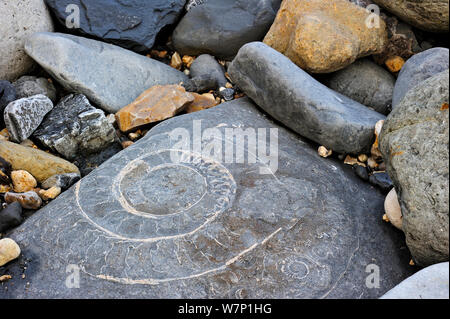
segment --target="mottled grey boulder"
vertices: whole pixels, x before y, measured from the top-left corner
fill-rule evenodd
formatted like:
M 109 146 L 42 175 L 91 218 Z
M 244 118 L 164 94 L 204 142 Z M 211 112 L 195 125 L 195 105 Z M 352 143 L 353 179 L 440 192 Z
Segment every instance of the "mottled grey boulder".
M 71 35 L 56 33 L 37 33 L 28 39 L 25 46 L 26 52 L 54 77 L 60 84 L 70 91 L 84 94 L 94 103 L 106 111 L 114 113 L 135 100 L 142 92 L 155 85 L 176 84 L 187 80 L 187 76 L 181 72 L 169 66 L 157 61 L 116 46 L 97 41 Z
M 389 116 L 383 127 L 380 139 L 380 148 L 386 163 L 387 170 L 394 183 L 402 209 L 403 219 L 403 230 L 406 235 L 406 241 L 417 265 L 427 266 L 439 262 L 448 261 L 449 257 L 449 115 L 448 105 L 449 101 L 449 71 L 447 70 L 424 81 L 409 92 L 398 106 Z
M 135 51 L 143 52 L 152 48 L 156 37 L 163 27 L 175 23 L 178 19 L 184 7 L 186 0 L 147 0 L 129 1 L 93 0 L 46 0 L 46 3 L 55 15 L 60 24 L 68 30 L 95 37 Z M 66 11 L 69 5 L 76 5 L 80 13 L 80 23 L 79 28 L 67 29 L 66 21 L 73 11 L 69 8 L 68 12 Z
M 76 173 L 68 173 L 64 174 L 61 174 L 55 175 L 49 178 L 40 184 L 43 189 L 49 189 L 53 187 L 58 187 L 62 189 L 63 191 L 68 189 L 69 188 L 78 181 L 80 180 L 80 175 Z
M 412 274 L 401 233 L 381 220 L 384 197 L 354 175 L 350 168 L 335 160 L 319 158 L 316 150 L 289 131 L 272 122 L 247 99 L 243 98 L 208 110 L 173 118 L 153 128 L 145 137 L 112 158 L 29 219 L 9 235 L 22 249 L 22 256 L 8 267 L 8 272 L 13 278 L 3 284 L 3 298 L 320 298 L 377 298 Z M 239 156 L 225 164 L 223 138 L 230 131 L 238 135 L 227 146 L 243 150 L 245 160 Z M 235 142 L 243 137 L 238 128 L 248 132 L 259 132 L 260 149 L 252 151 L 255 141 L 243 144 Z M 375 268 L 379 266 L 380 284 L 369 277 Z M 72 288 L 78 272 L 80 288 Z M 191 142 L 199 138 L 200 142 L 191 149 Z M 21 279 L 24 264 L 26 280 Z
M 374 140 L 374 129 L 376 122 L 386 117 L 328 88 L 317 81 L 293 63 L 285 56 L 261 42 L 255 42 L 246 45 L 241 49 L 229 68 L 228 72 L 236 84 L 265 111 L 278 120 L 301 135 L 310 139 L 335 151 L 343 153 L 360 153 L 368 149 Z
M 16 100 L 16 91 L 14 87 L 9 81 L 1 80 L 0 81 L 0 126 L 4 128 L 4 119 L 3 115 L 5 107 L 10 103 Z
M 380 66 L 368 59 L 362 59 L 355 62 L 346 68 L 332 74 L 325 80 L 325 84 L 330 88 L 362 104 L 372 108 L 376 111 L 383 114 L 388 114 L 392 103 L 393 94 L 395 83 L 395 79 L 393 75 Z
M 281 2 L 280 0 L 207 0 L 202 4 L 192 7 L 182 19 L 173 33 L 173 43 L 178 52 L 189 55 L 199 55 L 205 53 L 221 58 L 228 59 L 232 59 L 243 45 L 249 42 L 262 40 L 273 22 Z
M 0 52 L 1 56 L 0 61 L 0 79 L 13 81 L 30 71 L 35 65 L 34 61 L 27 55 L 24 49 L 24 41 L 31 35 L 37 32 L 49 31 L 53 31 L 53 23 L 49 12 L 43 0 L 12 1 L 8 0 L 0 0 Z
M 381 297 L 381 299 L 449 299 L 449 262 L 436 264 L 423 269 L 412 276 L 408 278 Z
M 219 64 L 213 56 L 206 54 L 198 56 L 192 64 L 190 70 L 190 74 L 192 78 L 198 78 L 211 77 L 211 83 L 212 89 L 216 89 L 220 87 L 224 87 L 228 81 L 225 76 L 223 67 Z
M 395 86 L 392 105 L 393 108 L 397 107 L 408 92 L 425 80 L 437 74 L 449 69 L 449 49 L 445 48 L 432 48 L 411 57 L 405 64 L 400 72 Z
M 74 159 L 78 154 L 94 153 L 102 150 L 115 141 L 116 136 L 114 127 L 107 119 L 103 111 L 92 106 L 84 95 L 78 94 L 75 95 L 71 94 L 60 101 L 45 119 L 40 127 L 34 132 L 33 136 L 47 147 L 69 159 Z
M 20 143 L 32 135 L 34 131 L 38 128 L 47 113 L 53 109 L 53 103 L 49 98 L 41 94 L 39 94 L 34 96 L 17 100 L 8 104 L 4 111 L 4 118 L 6 126 L 13 141 Z
M 57 92 L 54 86 L 48 79 L 44 78 L 40 78 L 33 76 L 23 76 L 13 83 L 17 93 L 17 98 L 24 98 L 40 94 L 42 94 L 46 96 L 55 103 L 57 99 Z

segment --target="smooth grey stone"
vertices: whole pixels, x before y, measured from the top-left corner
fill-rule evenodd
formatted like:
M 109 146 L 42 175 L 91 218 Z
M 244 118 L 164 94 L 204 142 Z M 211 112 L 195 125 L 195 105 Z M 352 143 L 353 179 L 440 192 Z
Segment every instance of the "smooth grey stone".
M 198 55 L 206 53 L 224 59 L 232 59 L 243 45 L 249 42 L 262 40 L 268 31 L 274 20 L 281 3 L 280 0 L 207 0 L 202 4 L 192 7 L 180 21 L 173 34 L 173 43 L 177 51 L 184 55 Z
M 449 299 L 449 262 L 445 262 L 430 266 L 420 271 L 408 278 L 381 297 L 381 299 Z
M 346 68 L 332 74 L 325 80 L 325 84 L 330 88 L 362 104 L 372 108 L 376 111 L 382 114 L 388 114 L 391 107 L 395 82 L 394 76 L 380 66 L 368 59 L 362 59 L 355 62 Z
M 400 72 L 395 87 L 393 96 L 392 107 L 396 108 L 408 92 L 427 79 L 437 74 L 449 69 L 449 48 L 433 48 L 412 56 L 406 63 L 405 63 Z
M 291 132 L 274 123 L 245 97 L 204 111 L 176 117 L 154 127 L 143 139 L 119 153 L 34 215 L 9 235 L 22 249 L 22 256 L 8 267 L 13 278 L 5 283 L 2 292 L 5 298 L 317 298 L 378 298 L 412 273 L 401 232 L 380 221 L 383 210 L 384 197 L 354 175 L 351 169 L 339 161 L 319 158 L 315 149 Z M 245 130 L 266 131 L 258 137 L 267 150 L 255 151 L 256 160 L 228 163 L 222 160 L 226 147 L 218 147 L 212 155 L 210 145 L 223 145 L 223 136 L 233 128 Z M 375 262 L 380 268 L 379 288 L 371 286 L 369 277 Z M 236 143 L 243 135 L 239 135 L 228 140 L 228 148 L 240 146 L 247 155 L 249 144 Z M 20 278 L 23 261 L 27 261 L 26 282 Z M 191 151 L 189 145 L 203 132 L 203 138 Z M 77 274 L 79 269 L 79 288 L 70 289 Z M 263 154 L 272 154 L 270 163 Z M 278 129 L 277 140 L 274 129 Z
M 4 119 L 3 114 L 4 110 L 7 105 L 15 100 L 16 100 L 16 92 L 15 88 L 9 81 L 1 80 L 0 81 L 0 125 L 3 129 L 4 125 Z
M 46 4 L 52 11 L 60 23 L 67 31 L 76 32 L 86 35 L 92 36 L 111 43 L 139 52 L 149 51 L 153 46 L 157 35 L 163 28 L 176 22 L 183 10 L 186 0 L 147 0 L 129 1 L 93 0 L 46 0 Z M 78 6 L 80 14 L 80 23 L 79 28 L 68 29 L 66 25 L 66 20 L 71 14 L 66 12 L 68 5 L 74 5 Z
M 236 85 L 269 114 L 279 121 L 303 136 L 339 153 L 346 153 L 361 154 L 369 149 L 374 139 L 374 129 L 377 121 L 385 119 L 384 116 L 324 86 L 298 67 L 285 56 L 261 42 L 255 42 L 246 45 L 242 48 L 230 66 L 228 72 Z
M 20 143 L 32 135 L 34 131 L 38 128 L 47 113 L 53 109 L 53 103 L 49 98 L 41 94 L 39 94 L 34 96 L 17 100 L 8 104 L 4 111 L 4 118 L 6 126 L 13 141 Z
M 210 75 L 214 78 L 215 84 L 215 89 L 220 87 L 224 87 L 228 81 L 225 76 L 223 67 L 219 64 L 213 56 L 207 54 L 203 54 L 196 58 L 192 64 L 190 70 L 190 74 L 192 78 L 198 77 L 202 77 Z
M 23 76 L 13 83 L 17 93 L 17 98 L 23 98 L 32 96 L 42 94 L 46 96 L 55 103 L 57 102 L 57 92 L 53 84 L 45 78 L 38 78 L 34 76 Z
M 80 154 L 87 154 L 99 152 L 115 141 L 116 137 L 114 126 L 107 119 L 103 111 L 92 106 L 87 98 L 81 94 L 71 94 L 62 99 L 46 117 L 38 129 L 32 135 L 44 145 L 54 151 L 62 155 L 67 159 L 73 159 Z
M 408 92 L 402 101 L 389 116 L 384 124 L 380 137 L 380 149 L 386 164 L 386 169 L 394 183 L 402 210 L 403 218 L 403 230 L 406 235 L 406 241 L 416 264 L 422 266 L 426 266 L 440 262 L 448 261 L 449 257 L 449 112 L 448 108 L 449 96 L 449 71 L 447 70 L 426 80 Z
M 71 35 L 58 33 L 36 33 L 28 39 L 25 45 L 26 52 L 35 60 L 63 86 L 70 91 L 86 95 L 90 100 L 106 111 L 115 113 L 132 102 L 144 91 L 155 85 L 176 84 L 187 80 L 187 76 L 183 73 L 160 62 L 119 47 L 101 42 Z
M 22 222 L 23 221 L 22 214 L 22 208 L 20 204 L 16 202 L 11 204 L 7 205 L 7 207 L 2 209 L 0 212 L 0 233 L 3 233 L 15 227 L 19 226 Z
M 43 189 L 49 189 L 53 187 L 58 187 L 62 189 L 63 191 L 68 189 L 74 184 L 80 180 L 80 175 L 76 173 L 65 173 L 67 174 L 63 174 L 55 175 L 49 178 L 40 184 Z

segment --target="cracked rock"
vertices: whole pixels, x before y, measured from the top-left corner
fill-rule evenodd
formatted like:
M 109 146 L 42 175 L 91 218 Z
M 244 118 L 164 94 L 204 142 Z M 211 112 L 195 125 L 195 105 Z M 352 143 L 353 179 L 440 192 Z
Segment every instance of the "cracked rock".
M 4 118 L 6 126 L 13 141 L 20 143 L 32 135 L 42 122 L 46 114 L 53 109 L 53 102 L 47 97 L 41 94 L 30 97 L 20 99 L 10 103 L 5 109 L 4 114 Z
M 104 149 L 110 144 L 114 142 L 116 137 L 114 127 L 107 119 L 103 111 L 92 106 L 89 101 L 84 95 L 78 94 L 75 95 L 71 94 L 62 99 L 48 115 L 40 127 L 33 135 L 38 140 L 44 145 L 68 159 L 74 159 L 77 155 L 85 153 L 95 153 Z

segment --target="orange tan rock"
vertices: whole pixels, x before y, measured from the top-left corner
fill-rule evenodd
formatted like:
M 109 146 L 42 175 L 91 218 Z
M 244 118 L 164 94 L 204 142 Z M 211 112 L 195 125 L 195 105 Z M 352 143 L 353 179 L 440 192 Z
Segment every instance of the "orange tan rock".
M 116 114 L 116 119 L 119 127 L 122 132 L 128 132 L 143 125 L 160 121 L 170 118 L 182 111 L 190 103 L 194 101 L 194 97 L 191 93 L 187 93 L 183 87 L 179 85 L 173 85 L 159 86 L 159 85 L 151 88 L 142 93 L 135 101 L 122 109 Z
M 327 73 L 336 71 L 350 65 L 358 58 L 383 52 L 388 40 L 385 21 L 379 19 L 379 28 L 367 22 L 372 21 L 369 11 L 346 0 L 284 0 L 273 25 L 264 40 L 265 43 L 285 55 L 303 69 L 315 73 Z
M 204 94 L 201 95 L 196 93 L 191 93 L 193 94 L 195 99 L 192 103 L 187 106 L 186 111 L 188 113 L 192 113 L 207 109 L 208 109 L 217 105 L 219 105 L 218 104 L 213 94 L 208 93 Z

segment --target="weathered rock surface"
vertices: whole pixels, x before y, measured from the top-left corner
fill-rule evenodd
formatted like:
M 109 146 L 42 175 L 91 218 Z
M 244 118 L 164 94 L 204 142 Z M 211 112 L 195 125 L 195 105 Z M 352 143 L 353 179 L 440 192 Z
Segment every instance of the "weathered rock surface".
M 40 127 L 32 135 L 44 145 L 68 159 L 73 159 L 79 154 L 86 154 L 98 152 L 102 150 L 115 141 L 116 137 L 115 130 L 113 126 L 106 117 L 103 111 L 92 106 L 89 101 L 84 95 L 78 94 L 71 94 L 62 99 L 47 116 Z
M 208 0 L 203 3 L 191 8 L 179 23 L 173 34 L 173 43 L 178 52 L 184 55 L 198 55 L 206 53 L 221 58 L 228 59 L 232 59 L 243 45 L 250 42 L 262 40 L 273 22 L 281 1 L 277 0 Z
M 21 252 L 20 248 L 14 240 L 7 238 L 5 238 L 0 240 L 0 267 L 13 260 L 19 257 L 19 256 Z
M 47 153 L 43 151 L 9 142 L 0 140 L 0 156 L 12 164 L 12 168 L 15 170 L 24 170 L 32 174 L 36 178 L 38 182 L 42 182 L 54 175 L 66 173 L 80 173 L 76 166 L 65 160 Z
M 0 10 L 1 14 L 0 25 L 0 50 L 1 54 L 0 65 L 0 79 L 12 81 L 25 74 L 34 66 L 34 61 L 24 52 L 24 43 L 27 37 L 36 32 L 53 31 L 53 22 L 43 0 L 14 1 L 6 0 L 0 0 Z
M 407 93 L 425 80 L 437 74 L 449 69 L 449 49 L 445 48 L 432 48 L 416 55 L 415 55 L 406 62 L 399 75 L 395 86 L 392 104 L 393 108 L 397 107 Z
M 4 116 L 5 123 L 11 138 L 14 141 L 20 143 L 32 135 L 42 122 L 46 114 L 53 109 L 53 102 L 47 97 L 41 94 L 27 98 L 23 98 L 10 103 L 5 109 Z
M 383 52 L 387 42 L 387 34 L 385 22 L 380 19 L 380 26 L 369 28 L 367 24 L 370 12 L 346 0 L 331 0 L 327 1 L 317 0 L 285 0 L 282 4 L 274 23 L 265 38 L 264 42 L 285 55 L 304 70 L 315 73 L 327 73 L 339 70 L 351 64 L 358 58 Z
M 364 105 L 371 107 L 376 111 L 383 114 L 388 114 L 391 106 L 395 82 L 395 78 L 387 71 L 368 59 L 360 59 L 346 68 L 331 75 L 325 82 L 328 87 Z
M 30 97 L 35 95 L 42 94 L 48 97 L 52 102 L 56 102 L 57 98 L 57 94 L 56 90 L 54 86 L 48 79 L 44 78 L 40 78 L 33 76 L 23 76 L 13 83 L 16 90 L 18 99 L 23 98 Z
M 44 32 L 35 34 L 29 38 L 25 45 L 26 52 L 54 77 L 58 82 L 68 90 L 86 95 L 90 100 L 106 111 L 114 113 L 132 102 L 145 90 L 155 85 L 176 84 L 187 80 L 187 75 L 160 62 L 113 45 L 93 40 L 66 34 Z
M 409 23 L 423 30 L 435 32 L 449 32 L 449 4 L 448 0 L 421 0 L 419 1 L 415 0 L 371 0 L 390 11 L 397 16 Z
M 263 109 L 272 116 L 301 135 L 337 152 L 361 154 L 374 142 L 374 128 L 377 121 L 384 119 L 384 116 L 324 86 L 294 64 L 285 56 L 264 44 L 259 42 L 255 42 L 244 46 L 230 66 L 228 71 L 234 82 Z
M 166 86 L 154 86 L 144 92 L 132 103 L 120 110 L 116 115 L 117 123 L 121 131 L 126 132 L 144 125 L 147 124 L 164 120 L 172 117 L 184 110 L 187 105 L 195 100 L 192 94 L 186 92 L 185 88 L 179 85 L 168 85 Z
M 86 34 L 117 45 L 139 52 L 148 51 L 153 47 L 156 37 L 163 27 L 172 24 L 176 22 L 184 7 L 186 0 L 121 1 L 99 0 L 45 0 L 50 9 L 51 9 L 62 26 L 66 26 L 66 20 L 69 16 L 71 12 L 67 13 L 66 8 L 70 5 L 76 5 L 80 13 L 80 21 L 79 28 L 73 29 L 84 35 Z M 70 29 L 67 31 L 74 31 Z
M 61 297 L 96 298 L 116 297 L 133 298 L 377 298 L 411 274 L 408 253 L 400 249 L 403 244 L 400 232 L 380 221 L 384 198 L 336 160 L 318 158 L 316 151 L 294 134 L 273 123 L 245 98 L 204 111 L 173 118 L 155 127 L 142 139 L 111 159 L 29 219 L 9 236 L 22 246 L 23 257 L 8 268 L 13 280 L 6 282 L 5 298 Z M 224 148 L 215 148 L 212 155 L 211 145 L 221 146 L 226 132 L 233 128 L 247 130 L 266 128 L 261 144 L 267 147 L 255 153 L 256 161 L 246 160 L 242 163 L 224 163 Z M 375 260 L 384 271 L 380 271 L 380 289 L 366 288 L 366 266 Z M 66 285 L 68 265 L 77 265 L 80 270 L 80 289 L 69 289 Z M 14 274 L 24 270 L 19 266 L 22 258 L 27 258 L 26 282 Z M 266 153 L 276 142 L 274 129 L 278 129 L 278 162 L 276 153 Z M 252 146 L 232 142 L 231 147 L 243 147 L 244 154 L 251 153 Z M 191 151 L 187 148 L 197 137 L 203 140 Z
M 4 208 L 0 211 L 0 233 L 3 233 L 8 230 L 21 224 L 23 220 L 22 215 L 22 208 L 20 204 L 18 203 L 13 203 Z
M 416 264 L 424 266 L 443 261 L 448 261 L 449 257 L 449 149 L 449 116 L 448 112 L 449 94 L 449 71 L 447 70 L 421 83 L 408 93 L 399 105 L 389 116 L 384 125 L 380 138 L 380 148 L 386 163 L 386 168 L 394 183 L 397 191 L 403 214 L 403 230 L 406 235 L 407 243 Z
M 449 299 L 449 262 L 436 264 L 423 269 L 412 276 L 408 278 L 381 297 L 381 299 Z

